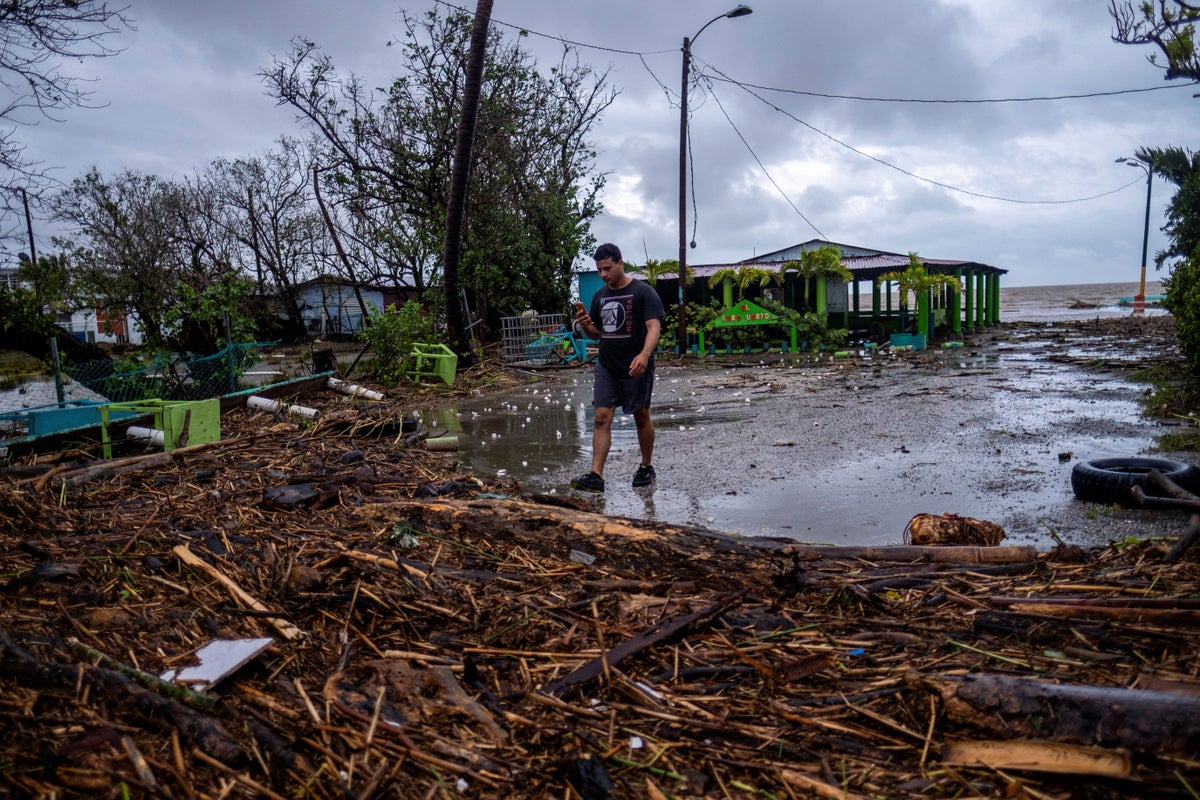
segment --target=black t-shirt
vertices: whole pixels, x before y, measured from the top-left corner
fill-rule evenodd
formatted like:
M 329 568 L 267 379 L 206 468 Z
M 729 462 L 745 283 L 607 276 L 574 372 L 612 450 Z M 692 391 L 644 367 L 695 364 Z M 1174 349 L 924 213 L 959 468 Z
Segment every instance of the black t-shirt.
M 662 320 L 664 316 L 663 305 L 657 293 L 645 283 L 635 279 L 622 289 L 612 290 L 607 285 L 598 290 L 592 298 L 589 314 L 600 331 L 599 348 L 599 363 L 615 375 L 627 377 L 632 361 L 645 345 L 646 337 L 646 319 Z

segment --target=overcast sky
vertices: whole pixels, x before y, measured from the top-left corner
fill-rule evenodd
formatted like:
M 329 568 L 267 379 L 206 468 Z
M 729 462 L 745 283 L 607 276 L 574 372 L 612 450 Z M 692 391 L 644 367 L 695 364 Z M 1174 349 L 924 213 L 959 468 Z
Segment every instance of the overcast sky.
M 1005 286 L 1137 281 L 1140 266 L 1146 183 L 1141 170 L 1113 162 L 1143 146 L 1200 148 L 1200 86 L 1070 100 L 945 104 L 880 102 L 812 96 L 829 95 L 917 100 L 984 100 L 1090 94 L 1168 86 L 1146 58 L 1152 49 L 1114 44 L 1107 0 L 749 0 L 753 15 L 713 22 L 693 44 L 694 71 L 756 86 L 756 97 L 731 81 L 701 84 L 690 95 L 697 224 L 689 264 L 728 263 L 815 238 L 926 257 L 973 260 L 1009 270 Z M 432 0 L 209 0 L 203 3 L 127 0 L 137 29 L 109 42 L 125 50 L 115 58 L 76 65 L 79 74 L 97 78 L 94 101 L 107 104 L 19 131 L 31 157 L 63 168 L 55 174 L 66 182 L 95 165 L 106 176 L 128 169 L 174 178 L 187 175 L 216 159 L 264 153 L 281 134 L 300 134 L 292 113 L 273 104 L 256 75 L 298 35 L 316 43 L 340 69 L 382 87 L 396 74 L 401 7 L 417 15 L 436 6 Z M 616 241 L 633 262 L 677 257 L 679 90 L 682 39 L 737 4 L 720 0 L 494 0 L 493 21 L 509 38 L 527 28 L 526 46 L 547 66 L 558 58 L 557 36 L 580 44 L 580 59 L 604 71 L 620 95 L 597 129 L 598 167 L 608 174 L 604 215 L 592 224 L 597 239 Z M 1149 258 L 1165 244 L 1160 228 L 1170 185 L 1154 180 Z M 692 238 L 692 203 L 689 196 L 688 237 Z

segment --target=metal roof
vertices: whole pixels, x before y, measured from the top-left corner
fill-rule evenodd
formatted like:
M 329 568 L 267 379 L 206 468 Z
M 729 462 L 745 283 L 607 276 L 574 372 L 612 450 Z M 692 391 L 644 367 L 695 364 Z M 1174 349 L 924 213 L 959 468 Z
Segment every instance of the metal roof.
M 876 255 L 853 257 L 843 257 L 842 262 L 857 280 L 874 280 L 885 273 L 903 270 L 909 266 L 909 257 L 897 254 L 881 253 Z M 921 262 L 930 273 L 939 274 L 953 273 L 960 269 L 969 274 L 1006 274 L 1007 270 L 971 261 L 920 258 Z M 696 278 L 708 278 L 720 270 L 727 269 L 735 271 L 746 266 L 753 266 L 771 272 L 780 272 L 788 261 L 755 261 L 718 264 L 692 265 L 688 268 Z M 671 280 L 670 276 L 663 275 L 658 280 Z

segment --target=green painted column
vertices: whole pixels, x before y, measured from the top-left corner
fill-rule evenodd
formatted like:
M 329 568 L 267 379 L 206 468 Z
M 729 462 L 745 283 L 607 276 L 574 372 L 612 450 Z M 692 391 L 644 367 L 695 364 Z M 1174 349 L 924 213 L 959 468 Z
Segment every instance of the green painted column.
M 723 302 L 725 308 L 729 308 L 733 303 L 733 282 L 731 278 L 727 278 L 722 282 Z
M 816 293 L 815 304 L 816 313 L 820 316 L 827 316 L 826 277 L 817 275 L 815 293 Z
M 927 336 L 931 334 L 929 327 L 930 291 L 926 290 L 918 293 L 916 298 L 917 326 L 918 332 Z
M 965 297 L 964 320 L 966 329 L 969 331 L 973 330 L 975 326 L 974 319 L 975 295 L 973 276 L 969 273 L 964 277 Z
M 987 302 L 986 298 L 985 277 L 983 273 L 978 273 L 975 277 L 977 298 L 975 319 L 978 326 L 982 327 L 985 323 Z
M 881 311 L 881 287 L 879 283 L 873 280 L 872 285 L 872 316 L 875 318 L 879 318 Z
M 992 288 L 991 292 L 990 317 L 990 323 L 999 323 L 1000 293 L 1000 276 L 997 274 L 989 276 Z
M 961 298 L 960 291 L 951 286 L 948 289 L 950 293 L 950 307 L 948 313 L 950 320 L 950 325 L 952 333 L 960 333 L 962 329 L 961 308 Z M 962 280 L 962 271 L 960 267 L 954 273 L 959 282 L 960 287 Z

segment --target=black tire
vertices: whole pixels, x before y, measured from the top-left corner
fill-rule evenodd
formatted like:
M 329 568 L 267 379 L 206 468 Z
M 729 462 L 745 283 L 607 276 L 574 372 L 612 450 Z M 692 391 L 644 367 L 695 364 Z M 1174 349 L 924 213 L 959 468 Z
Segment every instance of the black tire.
M 1151 470 L 1156 470 L 1177 485 L 1189 491 L 1194 491 L 1200 480 L 1200 470 L 1190 464 L 1166 459 L 1130 457 L 1091 460 L 1077 463 L 1072 470 L 1071 482 L 1074 494 L 1079 499 L 1105 504 L 1136 505 L 1131 493 L 1133 486 L 1139 486 L 1148 496 L 1164 496 L 1160 489 L 1149 482 L 1148 475 Z

